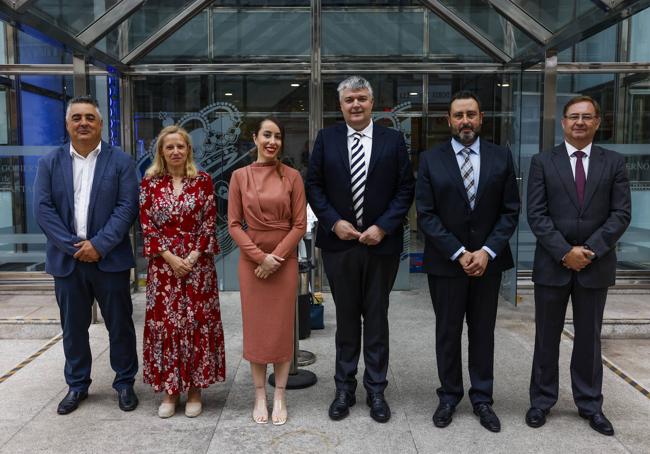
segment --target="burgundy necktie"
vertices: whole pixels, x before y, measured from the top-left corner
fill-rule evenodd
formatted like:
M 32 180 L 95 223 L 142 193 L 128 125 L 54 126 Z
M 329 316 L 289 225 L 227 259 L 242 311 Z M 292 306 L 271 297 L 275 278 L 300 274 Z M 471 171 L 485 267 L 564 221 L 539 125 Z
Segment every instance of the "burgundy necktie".
M 578 202 L 581 207 L 583 205 L 586 180 L 585 170 L 583 164 L 583 158 L 586 154 L 581 150 L 577 150 L 572 155 L 576 157 L 575 176 L 575 180 Z

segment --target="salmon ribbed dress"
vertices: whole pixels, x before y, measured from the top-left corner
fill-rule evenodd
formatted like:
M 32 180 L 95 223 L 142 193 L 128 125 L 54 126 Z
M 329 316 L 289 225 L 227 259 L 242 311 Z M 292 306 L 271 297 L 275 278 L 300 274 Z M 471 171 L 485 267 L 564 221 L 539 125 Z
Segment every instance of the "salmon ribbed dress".
M 306 231 L 306 201 L 303 181 L 298 171 L 283 164 L 277 167 L 275 162 L 257 163 L 238 169 L 233 173 L 230 181 L 228 201 L 228 226 L 230 235 L 240 248 L 239 273 L 243 331 L 243 357 L 251 362 L 264 364 L 285 362 L 292 360 L 296 294 L 298 281 L 297 245 Z M 254 271 L 263 261 L 269 252 L 286 259 L 278 270 L 265 279 L 256 278 Z

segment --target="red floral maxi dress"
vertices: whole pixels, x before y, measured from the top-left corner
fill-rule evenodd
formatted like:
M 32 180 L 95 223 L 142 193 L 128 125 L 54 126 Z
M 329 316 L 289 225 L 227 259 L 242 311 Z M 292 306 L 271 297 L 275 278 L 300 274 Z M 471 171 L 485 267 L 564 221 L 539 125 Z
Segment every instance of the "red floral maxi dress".
M 155 391 L 165 391 L 170 394 L 187 391 L 191 387 L 204 388 L 213 383 L 225 380 L 225 360 L 224 339 L 220 312 L 214 255 L 219 251 L 215 232 L 216 220 L 216 208 L 211 177 L 203 171 L 194 178 L 184 178 L 180 196 L 174 196 L 172 178 L 168 175 L 142 179 L 140 196 L 140 215 L 144 244 L 144 256 L 149 258 L 146 291 L 146 315 L 144 332 L 143 373 L 144 382 L 151 384 Z M 184 259 L 193 250 L 199 250 L 201 254 L 191 272 L 182 278 L 176 278 L 171 268 L 159 254 L 165 249 Z

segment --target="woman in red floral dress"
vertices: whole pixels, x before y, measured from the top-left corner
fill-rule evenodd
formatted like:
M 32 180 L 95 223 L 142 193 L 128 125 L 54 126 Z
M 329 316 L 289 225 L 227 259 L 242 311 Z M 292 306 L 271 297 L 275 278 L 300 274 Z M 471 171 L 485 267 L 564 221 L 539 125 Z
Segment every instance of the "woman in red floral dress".
M 168 126 L 158 136 L 154 161 L 142 180 L 140 198 L 140 214 L 144 243 L 144 256 L 149 258 L 146 291 L 146 316 L 144 332 L 143 373 L 145 382 L 151 384 L 156 392 L 165 391 L 158 413 L 161 418 L 173 416 L 181 392 L 188 392 L 185 414 L 190 418 L 201 414 L 201 390 L 213 383 L 225 380 L 225 359 L 224 340 L 220 312 L 214 256 L 219 251 L 215 232 L 216 210 L 212 180 L 206 172 L 198 172 L 193 160 L 191 141 L 186 131 L 178 126 Z

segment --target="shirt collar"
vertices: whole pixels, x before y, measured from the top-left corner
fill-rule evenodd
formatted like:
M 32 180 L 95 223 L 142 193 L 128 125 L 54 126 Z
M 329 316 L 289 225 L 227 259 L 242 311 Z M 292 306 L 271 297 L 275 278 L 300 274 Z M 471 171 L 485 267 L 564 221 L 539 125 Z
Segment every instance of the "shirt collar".
M 565 142 L 565 146 L 569 157 L 572 157 L 573 153 L 578 150 L 578 149 L 566 141 Z M 581 149 L 585 154 L 588 158 L 590 155 L 591 150 L 592 146 L 592 143 L 589 143 L 587 146 Z
M 97 146 L 96 148 L 91 151 L 86 158 L 85 158 L 75 150 L 74 146 L 73 145 L 71 141 L 70 144 L 70 149 L 69 151 L 72 158 L 77 157 L 82 159 L 86 159 L 88 157 L 89 157 L 94 154 L 97 155 L 101 152 L 101 141 L 100 141 Z
M 357 131 L 348 125 L 346 123 L 347 129 L 347 137 L 349 137 L 356 133 L 360 133 L 363 136 L 368 137 L 372 139 L 373 133 L 373 121 L 371 121 L 367 127 L 360 131 Z
M 460 152 L 466 148 L 469 148 L 473 152 L 478 155 L 480 155 L 480 137 L 477 137 L 475 141 L 468 147 L 462 144 L 454 138 L 451 139 L 451 144 L 455 154 L 459 154 Z

